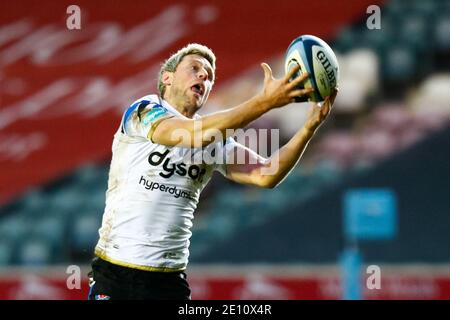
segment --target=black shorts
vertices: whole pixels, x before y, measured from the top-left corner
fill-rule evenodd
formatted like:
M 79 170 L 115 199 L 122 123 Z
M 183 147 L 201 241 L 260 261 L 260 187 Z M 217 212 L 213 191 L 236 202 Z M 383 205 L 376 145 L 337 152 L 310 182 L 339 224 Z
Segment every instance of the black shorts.
M 189 300 L 191 293 L 185 272 L 156 272 L 146 271 L 124 267 L 113 264 L 97 257 L 92 260 L 92 270 L 89 275 L 90 281 L 90 290 L 88 300 Z

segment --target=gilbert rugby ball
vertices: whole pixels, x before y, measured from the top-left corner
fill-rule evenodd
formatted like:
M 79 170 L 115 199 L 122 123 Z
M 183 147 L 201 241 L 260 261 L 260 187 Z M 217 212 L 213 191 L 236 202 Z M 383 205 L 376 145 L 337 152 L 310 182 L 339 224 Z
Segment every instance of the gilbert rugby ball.
M 300 71 L 294 75 L 294 78 L 299 76 L 306 71 L 310 74 L 309 78 L 303 82 L 301 87 L 308 88 L 312 87 L 316 90 L 307 97 L 296 98 L 296 102 L 308 101 L 319 102 L 323 101 L 326 97 L 332 94 L 333 89 L 337 87 L 339 79 L 339 68 L 337 59 L 333 51 L 327 43 L 318 37 L 310 35 L 302 35 L 294 40 L 288 47 L 285 57 L 285 71 L 286 73 L 298 63 L 300 66 Z

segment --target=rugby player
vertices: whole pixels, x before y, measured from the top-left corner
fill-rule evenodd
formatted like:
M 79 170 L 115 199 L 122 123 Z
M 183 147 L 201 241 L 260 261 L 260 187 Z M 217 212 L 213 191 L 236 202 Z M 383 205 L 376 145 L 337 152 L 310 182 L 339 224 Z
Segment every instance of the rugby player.
M 215 80 L 216 59 L 214 54 L 208 47 L 198 44 L 189 44 L 168 58 L 161 67 L 158 82 L 158 94 L 145 96 L 132 103 L 124 113 L 119 127 L 114 136 L 105 208 L 90 275 L 90 290 L 88 298 L 94 300 L 117 299 L 190 299 L 191 293 L 185 272 L 188 261 L 192 222 L 201 192 L 210 179 L 213 172 L 218 171 L 227 178 L 238 183 L 273 189 L 283 180 L 297 163 L 314 133 L 330 112 L 336 93 L 326 99 L 322 106 L 314 105 L 306 122 L 287 143 L 268 158 L 263 157 L 235 141 L 231 136 L 232 129 L 242 128 L 272 109 L 281 107 L 294 101 L 295 97 L 307 96 L 312 90 L 299 88 L 307 74 L 291 79 L 298 69 L 294 68 L 281 79 L 274 78 L 270 67 L 265 63 L 261 64 L 264 74 L 263 90 L 249 100 L 235 107 L 200 117 L 197 112 L 206 102 Z M 238 151 L 243 152 L 248 163 L 238 163 L 233 160 Z M 270 167 L 277 168 L 270 174 L 264 174 L 264 169 Z M 213 155 L 222 161 L 203 161 Z

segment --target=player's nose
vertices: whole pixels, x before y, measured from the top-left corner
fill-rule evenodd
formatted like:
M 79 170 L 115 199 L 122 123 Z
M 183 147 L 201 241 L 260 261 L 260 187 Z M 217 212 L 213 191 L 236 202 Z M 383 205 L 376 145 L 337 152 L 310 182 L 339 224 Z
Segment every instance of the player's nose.
M 205 70 L 201 70 L 197 73 L 197 77 L 203 80 L 206 80 L 208 78 L 208 74 Z

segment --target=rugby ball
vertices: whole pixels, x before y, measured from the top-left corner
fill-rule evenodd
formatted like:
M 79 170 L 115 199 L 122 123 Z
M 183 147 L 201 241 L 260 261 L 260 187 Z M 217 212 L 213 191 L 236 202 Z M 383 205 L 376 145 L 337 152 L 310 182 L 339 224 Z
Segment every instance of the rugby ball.
M 318 37 L 310 35 L 302 35 L 291 42 L 287 50 L 285 57 L 285 71 L 286 73 L 297 64 L 300 65 L 300 70 L 292 77 L 295 78 L 306 72 L 310 75 L 308 79 L 304 81 L 300 88 L 308 88 L 312 87 L 316 90 L 308 96 L 296 98 L 296 102 L 310 101 L 317 102 L 321 102 L 328 96 L 332 94 L 333 90 L 337 87 L 339 79 L 339 68 L 337 58 L 333 51 L 327 43 Z

